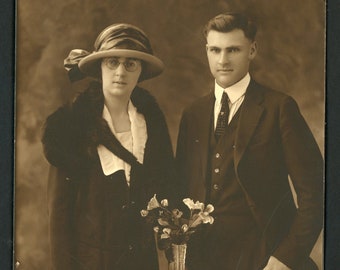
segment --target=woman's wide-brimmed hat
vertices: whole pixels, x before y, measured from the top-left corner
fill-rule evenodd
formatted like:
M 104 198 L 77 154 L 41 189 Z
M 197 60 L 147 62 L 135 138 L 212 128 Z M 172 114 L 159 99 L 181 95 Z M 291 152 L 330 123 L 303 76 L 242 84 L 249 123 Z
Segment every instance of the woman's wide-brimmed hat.
M 82 74 L 96 78 L 100 78 L 100 65 L 103 58 L 112 57 L 123 57 L 134 58 L 142 60 L 142 72 L 139 79 L 141 81 L 157 76 L 163 71 L 164 65 L 162 61 L 154 55 L 148 38 L 142 30 L 135 26 L 124 23 L 117 24 L 114 24 L 104 29 L 97 38 L 94 45 L 94 51 L 90 53 L 84 50 L 76 49 L 71 51 L 68 57 L 64 61 L 64 67 L 68 70 L 70 78 L 73 81 L 83 78 Z

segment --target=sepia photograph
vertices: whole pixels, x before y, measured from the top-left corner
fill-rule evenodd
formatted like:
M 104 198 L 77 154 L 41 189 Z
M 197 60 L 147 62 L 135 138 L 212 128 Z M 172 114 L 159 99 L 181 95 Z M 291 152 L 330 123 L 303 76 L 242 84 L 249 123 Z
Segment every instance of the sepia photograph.
M 16 270 L 48 269 L 55 270 L 255 270 L 324 270 L 324 221 L 325 97 L 326 3 L 321 0 L 300 1 L 202 0 L 109 0 L 97 2 L 88 0 L 33 1 L 17 1 L 16 28 L 15 156 L 14 261 Z

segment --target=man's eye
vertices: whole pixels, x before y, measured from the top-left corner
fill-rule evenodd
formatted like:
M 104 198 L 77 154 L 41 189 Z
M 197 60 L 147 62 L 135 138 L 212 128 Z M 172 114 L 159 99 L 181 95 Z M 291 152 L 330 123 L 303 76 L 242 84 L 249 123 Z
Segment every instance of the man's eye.
M 220 49 L 216 48 L 210 48 L 209 50 L 211 51 L 209 52 L 218 53 L 220 52 Z
M 232 52 L 237 52 L 241 50 L 238 48 L 231 48 L 227 51 Z

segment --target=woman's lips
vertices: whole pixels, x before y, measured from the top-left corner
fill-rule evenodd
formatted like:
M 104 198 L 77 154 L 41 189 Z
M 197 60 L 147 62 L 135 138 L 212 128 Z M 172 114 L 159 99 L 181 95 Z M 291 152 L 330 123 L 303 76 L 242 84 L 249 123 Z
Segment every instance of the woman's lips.
M 113 81 L 114 84 L 124 85 L 128 84 L 122 81 Z
M 232 69 L 218 69 L 218 72 L 222 72 L 229 73 L 233 71 Z

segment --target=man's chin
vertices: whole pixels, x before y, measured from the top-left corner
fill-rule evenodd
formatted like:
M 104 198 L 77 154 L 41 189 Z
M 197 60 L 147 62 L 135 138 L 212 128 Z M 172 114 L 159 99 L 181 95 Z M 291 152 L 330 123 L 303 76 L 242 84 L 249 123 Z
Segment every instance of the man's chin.
M 236 81 L 232 80 L 217 80 L 218 86 L 219 84 L 222 88 L 226 88 L 229 87 L 234 84 L 235 84 Z

